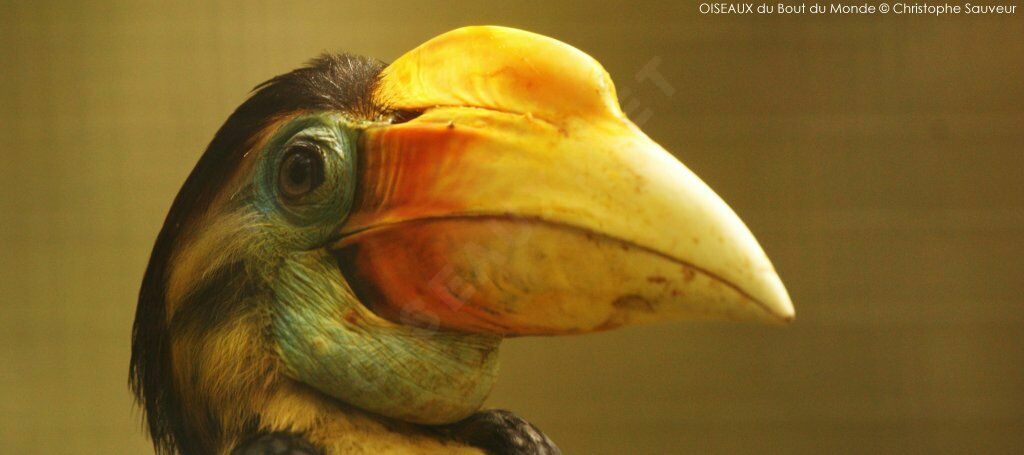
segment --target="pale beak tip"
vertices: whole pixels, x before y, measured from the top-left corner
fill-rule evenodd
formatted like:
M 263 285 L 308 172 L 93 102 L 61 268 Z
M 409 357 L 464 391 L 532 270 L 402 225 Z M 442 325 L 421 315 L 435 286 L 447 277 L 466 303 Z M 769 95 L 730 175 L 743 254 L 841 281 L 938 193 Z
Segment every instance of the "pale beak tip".
M 795 311 L 790 307 L 787 312 L 782 312 L 775 314 L 778 318 L 780 324 L 787 324 L 792 323 L 795 319 Z
M 795 310 L 791 300 L 785 289 L 781 287 L 781 282 L 779 292 L 775 293 L 772 299 L 762 302 L 763 308 L 771 314 L 773 321 L 781 325 L 790 323 L 795 320 Z
M 756 275 L 756 279 L 748 284 L 746 296 L 761 310 L 759 319 L 763 322 L 781 325 L 791 323 L 795 318 L 795 310 L 789 294 L 778 275 L 772 268 L 770 271 Z

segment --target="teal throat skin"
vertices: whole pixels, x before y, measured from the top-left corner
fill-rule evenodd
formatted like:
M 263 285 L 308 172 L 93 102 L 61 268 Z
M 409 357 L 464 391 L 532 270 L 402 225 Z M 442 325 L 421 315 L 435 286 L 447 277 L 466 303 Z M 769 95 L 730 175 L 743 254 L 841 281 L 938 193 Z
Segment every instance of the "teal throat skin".
M 349 288 L 336 278 L 340 273 L 332 255 L 321 249 L 287 259 L 272 287 L 276 298 L 272 307 L 273 334 L 288 374 L 337 399 L 382 415 L 418 423 L 445 423 L 458 420 L 476 411 L 487 397 L 496 378 L 500 337 L 432 330 L 397 324 L 381 319 L 363 307 Z

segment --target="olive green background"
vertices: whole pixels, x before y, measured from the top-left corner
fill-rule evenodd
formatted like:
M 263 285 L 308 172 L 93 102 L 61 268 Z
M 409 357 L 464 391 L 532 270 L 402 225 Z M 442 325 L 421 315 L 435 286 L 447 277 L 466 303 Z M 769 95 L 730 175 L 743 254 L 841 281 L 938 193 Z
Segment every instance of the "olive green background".
M 745 219 L 780 271 L 797 307 L 797 322 L 785 328 L 730 324 L 665 325 L 577 337 L 510 340 L 504 347 L 502 373 L 489 404 L 513 409 L 541 427 L 570 454 L 724 452 L 1012 452 L 1024 446 L 1024 15 L 979 17 L 881 16 L 709 16 L 698 14 L 696 3 L 648 2 L 289 3 L 187 1 L 162 3 L 0 2 L 0 395 L 0 446 L 16 453 L 149 453 L 126 386 L 130 328 L 137 290 L 152 244 L 172 198 L 216 129 L 252 86 L 325 50 L 344 50 L 391 60 L 434 35 L 465 24 L 503 24 L 550 35 L 584 50 L 603 63 L 617 83 L 623 103 L 645 131 L 702 176 Z M 668 86 L 636 78 L 644 67 L 655 68 Z

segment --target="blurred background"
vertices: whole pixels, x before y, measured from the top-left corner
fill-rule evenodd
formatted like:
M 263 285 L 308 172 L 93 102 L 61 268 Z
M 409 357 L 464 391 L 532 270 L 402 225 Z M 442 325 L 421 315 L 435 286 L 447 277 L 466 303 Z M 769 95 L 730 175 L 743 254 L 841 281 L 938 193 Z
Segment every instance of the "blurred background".
M 13 453 L 151 453 L 126 385 L 130 330 L 139 283 L 155 238 L 173 196 L 219 125 L 254 85 L 327 50 L 345 50 L 389 61 L 431 37 L 460 25 L 501 23 L 556 37 L 591 54 L 611 72 L 626 111 L 652 136 L 710 184 L 746 221 L 776 265 L 796 304 L 797 321 L 785 328 L 729 324 L 668 325 L 569 338 L 512 340 L 504 346 L 502 373 L 488 405 L 513 409 L 545 430 L 569 454 L 720 452 L 1021 452 L 1024 444 L 1024 10 L 1010 16 L 702 16 L 694 2 L 355 2 L 0 2 L 0 405 L 0 442 Z

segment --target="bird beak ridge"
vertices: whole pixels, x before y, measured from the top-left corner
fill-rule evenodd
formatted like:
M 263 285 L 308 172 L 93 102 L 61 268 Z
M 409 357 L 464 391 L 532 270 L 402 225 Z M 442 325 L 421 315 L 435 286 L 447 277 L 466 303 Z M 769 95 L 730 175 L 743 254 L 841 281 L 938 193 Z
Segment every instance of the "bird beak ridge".
M 787 322 L 795 316 L 790 298 L 763 250 L 737 215 L 691 171 L 629 121 L 621 111 L 609 76 L 597 62 L 577 49 L 547 37 L 502 27 L 468 27 L 440 35 L 401 57 L 385 70 L 376 94 L 383 103 L 416 116 L 400 123 L 367 128 L 362 134 L 356 200 L 333 248 L 350 285 L 365 305 L 392 321 L 451 330 L 512 336 L 593 332 L 631 324 L 668 320 L 718 319 Z

